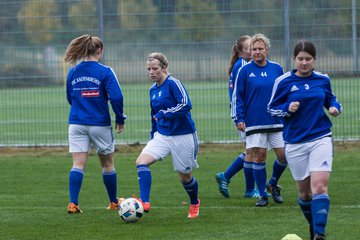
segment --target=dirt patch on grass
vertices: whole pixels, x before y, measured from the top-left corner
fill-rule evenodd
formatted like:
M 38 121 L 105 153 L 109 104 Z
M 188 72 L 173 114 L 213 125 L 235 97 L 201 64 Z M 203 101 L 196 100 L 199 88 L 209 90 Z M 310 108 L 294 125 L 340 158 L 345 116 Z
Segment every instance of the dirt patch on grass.
M 62 147 L 4 147 L 0 148 L 0 154 L 4 156 L 5 155 L 30 155 L 34 156 L 55 155 L 68 155 L 68 149 L 67 145 Z M 205 152 L 230 151 L 245 151 L 242 143 L 221 144 L 211 143 L 202 143 L 199 149 L 200 153 Z M 360 141 L 355 141 L 351 142 L 345 141 L 340 142 L 335 142 L 335 151 L 358 151 L 360 148 Z M 143 144 L 134 143 L 136 144 L 122 145 L 116 145 L 116 153 L 140 153 L 144 146 Z M 93 149 L 90 154 L 96 154 Z

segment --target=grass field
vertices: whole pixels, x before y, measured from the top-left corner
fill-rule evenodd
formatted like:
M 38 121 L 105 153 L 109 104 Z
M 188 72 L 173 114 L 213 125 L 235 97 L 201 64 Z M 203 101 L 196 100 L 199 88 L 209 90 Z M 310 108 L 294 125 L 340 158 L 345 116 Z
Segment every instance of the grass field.
M 236 175 L 230 185 L 231 199 L 225 199 L 219 194 L 214 176 L 217 172 L 225 170 L 239 151 L 239 146 L 232 144 L 224 145 L 202 144 L 198 158 L 200 168 L 193 172 L 199 182 L 199 192 L 202 203 L 199 218 L 192 220 L 187 219 L 187 207 L 181 202 L 188 202 L 188 198 L 172 169 L 172 164 L 169 158 L 152 166 L 153 182 L 151 195 L 152 209 L 138 223 L 132 224 L 123 223 L 117 213 L 106 210 L 107 196 L 102 181 L 100 166 L 95 155 L 91 153 L 79 199 L 83 214 L 68 215 L 66 209 L 68 202 L 68 173 L 71 166 L 71 159 L 66 150 L 58 148 L 10 149 L 0 149 L 0 239 L 177 239 L 235 239 L 252 240 L 256 239 L 279 240 L 288 233 L 294 233 L 304 239 L 309 240 L 308 228 L 297 203 L 297 195 L 294 182 L 287 168 L 280 182 L 283 187 L 284 204 L 280 205 L 273 203 L 268 207 L 259 209 L 254 207 L 256 200 L 243 198 L 244 186 L 243 171 Z M 359 177 L 360 167 L 358 163 L 359 145 L 342 145 L 338 143 L 335 149 L 334 164 L 330 184 L 331 205 L 327 230 L 328 240 L 358 240 L 360 235 L 360 209 L 359 194 L 360 184 Z M 138 194 L 137 174 L 134 162 L 142 147 L 141 145 L 133 146 L 122 145 L 117 147 L 116 158 L 116 167 L 118 175 L 118 186 L 119 196 L 130 197 L 133 193 Z M 270 172 L 274 156 L 271 152 L 268 158 L 268 175 Z
M 1 111 L 0 120 L 0 146 L 21 145 L 39 146 L 44 145 L 67 145 L 67 123 L 69 106 L 66 101 L 64 87 L 52 88 L 10 89 L 0 90 Z M 229 102 L 226 81 L 219 82 L 184 82 L 189 92 L 193 105 L 192 115 L 196 123 L 199 138 L 201 142 L 229 142 L 238 140 L 237 136 L 230 118 Z M 137 142 L 146 142 L 149 136 L 150 126 L 150 113 L 148 93 L 151 82 L 146 83 L 122 84 L 122 89 L 125 99 L 124 110 L 128 118 L 126 124 L 126 131 L 116 138 L 116 142 L 130 144 Z M 333 130 L 335 139 L 360 139 L 360 99 L 359 95 L 360 87 L 360 79 L 333 79 L 333 90 L 342 104 L 345 112 L 338 118 L 332 118 L 334 125 Z

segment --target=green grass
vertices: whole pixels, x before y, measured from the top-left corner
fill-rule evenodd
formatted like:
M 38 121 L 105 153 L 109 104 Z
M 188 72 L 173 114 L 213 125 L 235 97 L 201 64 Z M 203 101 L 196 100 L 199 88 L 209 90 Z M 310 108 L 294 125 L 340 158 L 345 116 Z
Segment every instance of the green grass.
M 0 120 L 0 145 L 28 145 L 32 146 L 47 145 L 67 145 L 67 123 L 69 107 L 65 95 L 65 89 L 62 87 L 52 88 L 10 89 L 0 90 L 1 111 Z M 230 115 L 227 81 L 209 82 L 187 82 L 185 84 L 193 104 L 192 114 L 196 124 L 199 138 L 201 142 L 229 142 L 238 140 Z M 143 83 L 121 84 L 125 100 L 123 109 L 128 117 L 126 124 L 126 132 L 116 136 L 116 143 L 126 143 L 145 142 L 149 139 L 150 123 L 150 113 L 148 92 L 151 82 Z M 332 118 L 334 125 L 333 130 L 335 139 L 360 139 L 360 102 L 359 95 L 360 79 L 335 79 L 333 83 L 333 90 L 343 105 L 344 111 L 342 115 L 336 119 Z
M 243 171 L 236 175 L 232 180 L 230 186 L 231 198 L 225 199 L 219 194 L 214 176 L 217 172 L 225 170 L 239 151 L 239 145 L 201 145 L 198 159 L 200 168 L 194 171 L 194 176 L 199 180 L 199 192 L 202 203 L 199 218 L 192 220 L 187 219 L 187 207 L 181 202 L 188 202 L 188 198 L 178 179 L 177 174 L 173 172 L 171 159 L 167 158 L 162 162 L 152 165 L 153 182 L 151 194 L 152 210 L 135 224 L 124 224 L 116 212 L 105 210 L 108 203 L 106 192 L 102 182 L 100 165 L 95 155 L 91 154 L 85 175 L 79 201 L 84 214 L 68 215 L 66 209 L 68 202 L 68 173 L 71 166 L 71 158 L 65 150 L 49 149 L 15 149 L 16 155 L 3 148 L 0 157 L 0 222 L 1 239 L 177 239 L 239 239 L 250 240 L 257 239 L 278 240 L 289 233 L 294 233 L 304 239 L 308 239 L 308 228 L 297 203 L 297 192 L 289 170 L 285 171 L 280 183 L 284 188 L 282 192 L 285 201 L 281 206 L 272 202 L 269 207 L 259 209 L 254 207 L 256 200 L 243 198 L 244 186 Z M 360 154 L 358 146 L 343 145 L 336 148 L 334 162 L 329 191 L 331 199 L 331 206 L 327 229 L 328 240 L 337 240 L 341 239 L 356 240 L 360 235 L 360 207 L 358 190 L 360 185 L 357 177 L 360 169 L 356 156 Z M 118 184 L 119 196 L 130 197 L 133 193 L 138 194 L 137 176 L 134 161 L 141 150 L 142 146 L 118 146 L 119 150 L 116 154 L 116 167 L 118 175 Z M 268 175 L 270 172 L 274 156 L 271 152 L 268 158 Z

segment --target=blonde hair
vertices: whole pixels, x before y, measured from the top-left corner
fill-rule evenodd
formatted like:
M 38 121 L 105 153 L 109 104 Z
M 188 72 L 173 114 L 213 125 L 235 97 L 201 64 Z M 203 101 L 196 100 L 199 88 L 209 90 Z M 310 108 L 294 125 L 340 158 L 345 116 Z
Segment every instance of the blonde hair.
M 147 58 L 147 61 L 152 61 L 154 59 L 158 60 L 160 62 L 160 66 L 165 69 L 167 68 L 169 64 L 167 59 L 163 53 L 158 52 L 154 52 L 154 53 L 149 54 Z
M 71 41 L 67 47 L 65 54 L 64 59 L 65 62 L 69 62 L 71 64 L 75 64 L 77 61 L 90 56 L 95 55 L 97 54 L 99 49 L 103 49 L 103 42 L 99 37 L 87 35 L 83 35 L 81 36 L 76 38 Z
M 267 50 L 269 50 L 271 46 L 270 40 L 263 34 L 259 33 L 256 34 L 251 37 L 251 40 L 250 44 L 251 48 L 252 48 L 255 42 L 261 41 L 265 44 L 265 48 L 266 46 Z

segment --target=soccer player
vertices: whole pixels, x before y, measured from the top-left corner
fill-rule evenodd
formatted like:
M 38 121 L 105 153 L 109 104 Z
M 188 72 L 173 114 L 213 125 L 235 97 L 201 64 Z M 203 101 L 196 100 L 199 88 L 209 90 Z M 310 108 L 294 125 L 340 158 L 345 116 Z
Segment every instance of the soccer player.
M 284 125 L 283 135 L 286 146 L 285 150 L 290 170 L 297 185 L 299 197 L 298 198 L 298 203 L 302 211 L 310 226 L 310 238 L 318 240 L 325 239 L 325 230 L 329 210 L 330 200 L 328 193 L 328 185 L 333 159 L 333 148 L 331 134 L 332 123 L 324 111 L 324 107 L 328 110 L 330 115 L 337 117 L 342 111 L 342 106 L 337 100 L 331 89 L 331 84 L 328 75 L 315 71 L 314 66 L 316 59 L 316 49 L 312 42 L 302 41 L 295 46 L 293 58 L 296 68 L 280 77 L 276 80 L 268 107 L 269 112 L 274 116 L 282 118 Z
M 255 184 L 253 174 L 252 164 L 252 160 L 249 155 L 244 152 L 237 156 L 225 172 L 220 172 L 215 175 L 217 181 L 220 193 L 225 197 L 228 198 L 230 197 L 228 189 L 228 186 L 232 177 L 241 170 L 244 169 L 245 180 L 246 184 L 246 188 L 244 196 L 248 198 L 255 198 L 259 197 L 259 193 L 257 189 L 255 189 Z M 229 86 L 230 106 L 231 108 L 231 102 L 235 81 L 236 76 L 238 72 L 241 67 L 248 63 L 251 58 L 250 49 L 250 42 L 251 36 L 245 35 L 239 38 L 233 46 L 231 55 L 230 66 L 228 70 L 229 78 Z M 241 141 L 245 143 L 245 133 L 237 129 L 238 133 L 240 137 Z
M 246 147 L 248 155 L 250 155 L 253 161 L 253 174 L 259 191 L 260 197 L 255 207 L 263 207 L 269 204 L 266 188 L 270 189 L 273 198 L 275 202 L 280 203 L 284 202 L 280 193 L 280 188 L 277 184 L 279 179 L 287 165 L 284 152 L 284 142 L 282 136 L 282 124 L 280 119 L 273 118 L 267 111 L 267 105 L 275 79 L 283 74 L 283 69 L 278 63 L 267 60 L 267 56 L 270 48 L 270 41 L 264 34 L 256 34 L 251 38 L 250 47 L 252 60 L 241 68 L 237 74 L 232 101 L 232 117 L 236 125 L 237 129 L 246 133 Z M 266 181 L 266 156 L 268 147 L 274 148 L 277 158 L 274 163 L 272 176 L 268 183 Z
M 171 154 L 173 163 L 174 169 L 178 173 L 179 179 L 188 195 L 190 199 L 188 218 L 195 218 L 199 215 L 200 201 L 198 197 L 198 182 L 192 174 L 192 170 L 198 167 L 197 161 L 198 141 L 195 125 L 190 112 L 192 105 L 188 93 L 184 86 L 180 81 L 169 74 L 168 69 L 168 61 L 164 54 L 155 52 L 147 56 L 147 69 L 151 79 L 154 83 L 150 90 L 150 95 L 151 117 L 152 127 L 149 141 L 140 154 L 136 161 L 140 191 L 140 198 L 147 213 L 150 209 L 150 192 L 152 181 L 152 177 L 150 169 L 150 165 L 162 159 Z
M 78 202 L 78 198 L 80 191 L 84 173 L 88 158 L 88 153 L 92 144 L 96 149 L 102 169 L 103 179 L 108 195 L 110 201 L 108 209 L 115 210 L 119 208 L 119 203 L 117 197 L 117 178 L 116 171 L 114 167 L 114 139 L 112 131 L 108 102 L 109 100 L 116 117 L 115 122 L 115 128 L 118 134 L 124 131 L 124 126 L 126 117 L 123 112 L 123 97 L 119 83 L 113 69 L 99 63 L 103 55 L 103 50 L 104 46 L 102 40 L 98 37 L 87 35 L 83 35 L 71 41 L 66 50 L 64 61 L 74 65 L 69 71 L 67 77 L 66 88 L 67 100 L 70 105 L 69 122 L 69 152 L 72 153 L 73 165 L 69 175 L 69 184 L 70 202 L 68 206 L 68 213 L 81 213 Z

